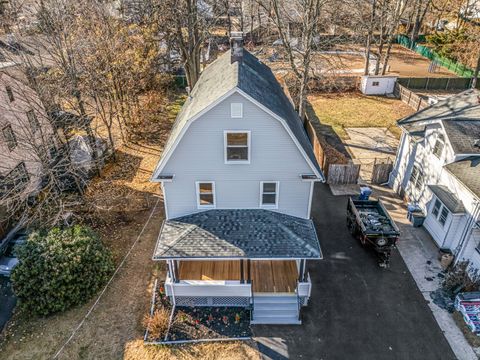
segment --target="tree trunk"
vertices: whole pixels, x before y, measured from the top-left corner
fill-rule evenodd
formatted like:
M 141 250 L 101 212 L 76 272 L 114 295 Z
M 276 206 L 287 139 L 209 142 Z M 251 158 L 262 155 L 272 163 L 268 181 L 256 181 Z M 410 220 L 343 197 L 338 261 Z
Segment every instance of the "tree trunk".
M 376 14 L 375 16 L 376 10 L 376 0 L 372 0 L 372 9 L 370 22 L 368 30 L 367 38 L 366 42 L 365 63 L 364 75 L 368 75 L 369 73 L 370 60 L 371 50 L 371 40 L 373 33 L 374 22 L 375 20 Z
M 474 75 L 472 81 L 472 88 L 475 89 L 477 85 L 478 81 L 478 77 L 480 72 L 480 51 L 478 56 L 477 63 L 474 73 Z

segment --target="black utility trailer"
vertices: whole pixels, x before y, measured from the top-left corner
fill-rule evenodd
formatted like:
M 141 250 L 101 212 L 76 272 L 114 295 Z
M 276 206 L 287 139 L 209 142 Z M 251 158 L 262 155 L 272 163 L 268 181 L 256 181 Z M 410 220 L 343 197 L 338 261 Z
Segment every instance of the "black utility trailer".
M 382 267 L 388 267 L 390 260 L 391 251 L 395 246 L 400 234 L 396 225 L 391 218 L 380 200 L 359 200 L 351 197 L 348 202 L 347 211 L 347 225 L 351 234 L 361 242 L 364 247 L 368 245 L 372 247 L 379 257 L 379 265 Z

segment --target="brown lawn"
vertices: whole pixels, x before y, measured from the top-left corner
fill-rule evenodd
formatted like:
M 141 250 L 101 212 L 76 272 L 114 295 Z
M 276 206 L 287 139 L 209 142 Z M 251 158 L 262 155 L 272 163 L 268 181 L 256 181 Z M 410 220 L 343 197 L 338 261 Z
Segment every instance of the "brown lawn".
M 310 114 L 314 113 L 322 125 L 329 126 L 340 138 L 344 139 L 348 138 L 345 128 L 352 127 L 381 127 L 386 128 L 399 138 L 401 133 L 400 128 L 396 125 L 396 121 L 415 112 L 414 110 L 399 100 L 385 97 L 375 96 L 367 96 L 360 93 L 322 93 L 310 95 L 307 100 L 311 103 Z
M 152 285 L 155 278 L 163 278 L 165 274 L 164 264 L 154 263 L 151 259 L 155 242 L 164 216 L 162 200 L 158 185 L 150 183 L 149 179 L 161 153 L 161 146 L 165 141 L 175 115 L 179 108 L 178 102 L 172 101 L 170 106 L 164 106 L 165 116 L 153 116 L 145 126 L 150 134 L 144 142 L 140 140 L 133 144 L 123 145 L 117 151 L 118 159 L 116 163 L 110 164 L 103 170 L 101 178 L 97 178 L 90 184 L 86 195 L 88 207 L 84 208 L 83 221 L 91 225 L 101 234 L 104 241 L 112 251 L 118 264 L 134 243 L 153 211 L 153 214 L 137 244 L 93 311 L 60 355 L 59 359 L 238 359 L 259 359 L 258 353 L 252 344 L 242 343 L 214 343 L 176 347 L 144 347 L 142 340 L 143 336 L 142 319 L 149 309 Z M 96 297 L 83 305 L 62 313 L 44 318 L 33 317 L 21 312 L 16 312 L 0 338 L 0 359 L 51 359 L 69 337 L 95 301 Z

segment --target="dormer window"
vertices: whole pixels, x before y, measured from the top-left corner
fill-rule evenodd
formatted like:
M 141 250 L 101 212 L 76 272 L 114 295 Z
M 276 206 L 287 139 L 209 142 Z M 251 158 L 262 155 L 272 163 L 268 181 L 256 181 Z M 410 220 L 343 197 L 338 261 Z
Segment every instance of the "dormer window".
M 438 134 L 437 139 L 434 146 L 433 150 L 433 154 L 438 158 L 440 158 L 442 155 L 444 147 L 445 142 L 444 137 L 442 134 Z
M 250 131 L 236 130 L 230 131 L 224 131 L 225 151 L 225 163 L 230 164 L 246 164 L 250 163 Z
M 231 118 L 242 118 L 243 116 L 243 104 L 241 103 L 231 103 Z

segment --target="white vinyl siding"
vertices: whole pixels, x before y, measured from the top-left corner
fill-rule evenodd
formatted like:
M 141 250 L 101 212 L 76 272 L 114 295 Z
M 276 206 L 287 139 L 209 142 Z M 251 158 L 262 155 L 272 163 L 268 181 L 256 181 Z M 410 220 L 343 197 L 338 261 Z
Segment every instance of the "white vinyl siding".
M 163 169 L 162 173 L 174 175 L 174 181 L 163 184 L 166 193 L 168 217 L 172 218 L 200 211 L 197 206 L 195 182 L 201 180 L 215 181 L 215 209 L 247 209 L 260 208 L 259 192 L 260 182 L 274 179 L 280 183 L 278 195 L 278 207 L 275 211 L 307 219 L 310 199 L 310 182 L 302 182 L 300 175 L 312 173 L 311 168 L 288 133 L 280 122 L 240 95 L 234 94 L 200 117 L 191 124 Z M 231 130 L 243 131 L 250 129 L 250 165 L 236 165 L 226 164 L 224 152 L 225 141 L 224 132 Z M 243 120 L 229 118 L 231 102 L 243 102 Z

